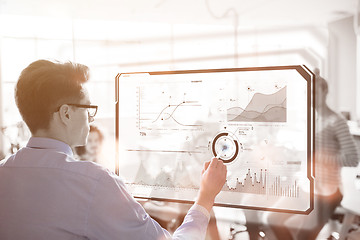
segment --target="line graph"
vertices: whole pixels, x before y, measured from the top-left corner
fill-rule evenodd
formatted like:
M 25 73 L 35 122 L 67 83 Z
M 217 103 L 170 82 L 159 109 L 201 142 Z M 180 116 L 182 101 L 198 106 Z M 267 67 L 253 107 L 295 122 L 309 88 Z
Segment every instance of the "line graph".
M 184 167 L 184 163 L 180 162 L 179 161 L 173 169 L 160 168 L 160 170 L 155 175 L 151 175 L 147 169 L 142 161 L 141 162 L 138 171 L 135 176 L 133 184 L 137 184 L 155 187 L 156 188 L 184 188 L 199 189 L 199 185 L 191 181 L 190 173 L 186 169 L 186 167 Z
M 294 184 L 290 185 L 289 184 L 285 186 L 281 181 L 281 176 L 276 176 L 273 182 L 270 187 L 268 187 L 269 179 L 268 181 L 269 175 L 266 169 L 264 171 L 260 168 L 260 176 L 258 177 L 255 172 L 252 176 L 250 168 L 248 171 L 245 176 L 245 177 L 241 182 L 237 177 L 235 187 L 230 187 L 227 181 L 221 190 L 223 191 L 235 192 L 242 193 L 248 193 L 266 195 L 281 197 L 286 197 L 299 198 L 299 187 L 295 179 Z
M 276 92 L 272 94 L 255 93 L 250 101 L 245 108 L 239 107 L 233 107 L 227 109 L 227 120 L 230 122 L 286 122 L 286 118 L 287 110 L 286 105 L 287 101 L 286 90 L 286 86 Z
M 199 104 L 195 104 L 199 102 L 193 101 L 184 101 L 176 105 L 168 105 L 163 108 L 156 118 L 152 123 L 156 123 L 158 121 L 165 121 L 171 119 L 177 123 L 178 124 L 184 126 L 202 126 L 199 124 L 183 124 L 176 120 L 174 116 L 176 110 L 180 107 L 201 107 L 201 105 Z
M 249 170 L 248 168 L 248 172 L 242 182 L 239 181 L 239 179 L 236 179 L 236 186 L 232 188 L 228 186 L 227 181 L 221 190 L 225 191 L 229 191 L 246 193 L 261 194 L 266 195 L 266 187 L 267 175 L 267 171 L 265 170 L 263 175 L 262 169 L 261 169 L 259 181 L 258 180 L 255 172 L 253 176 L 251 176 L 250 168 Z
M 191 92 L 192 89 L 187 90 L 183 89 L 183 91 L 174 87 L 174 89 L 164 88 L 163 90 L 160 85 L 157 88 L 153 87 L 141 87 L 137 87 L 137 123 L 139 129 L 156 130 L 156 129 L 167 130 L 172 130 L 187 129 L 200 128 L 203 126 L 198 121 L 198 115 L 203 105 L 196 99 L 190 99 L 193 98 L 197 98 Z
M 278 197 L 299 198 L 299 191 L 300 193 L 299 185 L 295 179 L 294 184 L 283 184 L 280 176 L 276 176 L 269 185 L 269 180 L 270 176 L 266 169 L 260 169 L 260 174 L 258 175 L 255 173 L 252 174 L 249 168 L 248 171 L 242 181 L 237 178 L 235 187 L 230 187 L 227 180 L 221 191 L 225 192 L 242 193 Z M 190 181 L 189 180 L 188 172 L 179 164 L 171 172 L 163 170 L 163 169 L 154 176 L 151 176 L 146 169 L 142 162 L 141 163 L 134 180 L 133 184 L 137 184 L 155 187 L 165 188 L 178 188 L 176 187 L 184 188 L 199 189 L 199 186 Z

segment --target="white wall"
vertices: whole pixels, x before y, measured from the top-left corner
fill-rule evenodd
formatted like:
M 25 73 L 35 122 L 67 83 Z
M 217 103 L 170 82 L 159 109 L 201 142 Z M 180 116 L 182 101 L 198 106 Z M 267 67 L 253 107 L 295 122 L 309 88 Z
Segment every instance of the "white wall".
M 1 132 L 1 130 L 3 126 L 3 110 L 2 106 L 3 104 L 2 99 L 3 101 L 2 95 L 3 88 L 2 85 L 1 73 L 0 75 L 0 160 L 1 160 L 3 156 L 2 156 L 4 152 L 3 135 Z M 0 61 L 0 74 L 1 72 L 1 59 Z M 1 51 L 1 47 L 0 48 Z M 0 45 L 1 46 L 1 43 Z
M 357 44 L 356 35 L 354 30 L 353 17 L 350 17 L 333 22 L 328 25 L 330 39 L 329 37 L 328 55 L 329 63 L 327 73 L 328 73 L 329 91 L 328 104 L 335 110 L 339 112 L 342 111 L 350 111 L 352 119 L 356 119 L 358 116 L 356 112 L 356 98 L 357 78 L 356 74 L 357 70 L 356 68 L 357 62 Z

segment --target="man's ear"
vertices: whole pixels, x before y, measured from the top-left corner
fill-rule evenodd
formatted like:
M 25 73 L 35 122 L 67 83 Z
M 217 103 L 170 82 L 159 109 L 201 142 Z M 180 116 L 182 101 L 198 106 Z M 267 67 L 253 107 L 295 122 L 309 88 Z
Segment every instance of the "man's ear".
M 67 105 L 65 104 L 61 106 L 59 110 L 60 120 L 66 125 L 68 124 L 71 117 L 71 112 L 70 114 L 71 110 L 70 107 Z

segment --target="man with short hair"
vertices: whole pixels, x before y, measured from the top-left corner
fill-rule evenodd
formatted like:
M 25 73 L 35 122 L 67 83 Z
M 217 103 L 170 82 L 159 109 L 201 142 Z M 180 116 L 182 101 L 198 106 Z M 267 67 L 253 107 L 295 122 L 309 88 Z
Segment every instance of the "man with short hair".
M 22 71 L 17 83 L 15 93 L 16 102 L 23 119 L 30 129 L 32 136 L 26 146 L 7 159 L 0 162 L 0 239 L 62 239 L 157 239 L 204 239 L 209 219 L 209 212 L 226 179 L 226 166 L 219 160 L 215 158 L 205 163 L 201 176 L 201 184 L 197 199 L 185 218 L 183 223 L 172 236 L 148 215 L 129 193 L 120 177 L 94 163 L 74 160 L 71 147 L 85 145 L 89 130 L 89 123 L 92 122 L 98 107 L 91 104 L 88 93 L 83 85 L 89 79 L 88 68 L 82 64 L 51 62 L 44 59 L 32 63 Z

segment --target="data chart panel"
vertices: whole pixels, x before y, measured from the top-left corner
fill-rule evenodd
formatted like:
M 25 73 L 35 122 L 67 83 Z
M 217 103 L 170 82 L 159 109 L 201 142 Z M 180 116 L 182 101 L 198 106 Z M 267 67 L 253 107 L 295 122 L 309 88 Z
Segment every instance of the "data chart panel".
M 116 124 L 118 172 L 123 178 L 129 190 L 135 197 L 178 202 L 194 202 L 200 186 L 200 176 L 204 162 L 216 156 L 226 164 L 228 172 L 226 181 L 214 204 L 221 206 L 308 214 L 313 208 L 312 150 L 313 120 L 313 110 L 311 96 L 313 74 L 304 66 L 281 66 L 278 67 L 218 69 L 118 74 L 116 78 Z

